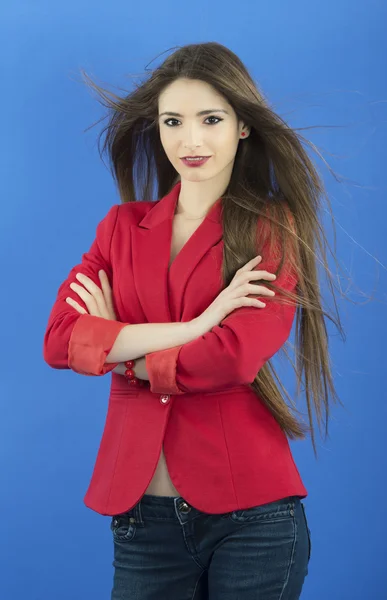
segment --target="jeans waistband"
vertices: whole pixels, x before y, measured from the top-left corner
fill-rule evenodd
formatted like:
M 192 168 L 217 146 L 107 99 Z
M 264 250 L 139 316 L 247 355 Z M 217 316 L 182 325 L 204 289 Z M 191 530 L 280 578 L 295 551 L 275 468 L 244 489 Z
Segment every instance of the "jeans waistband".
M 133 508 L 129 512 L 129 516 L 132 516 L 139 525 L 143 527 L 144 519 L 173 520 L 177 519 L 181 522 L 190 521 L 205 513 L 194 507 L 184 498 L 180 496 L 157 496 L 149 494 L 145 494 Z M 285 498 L 273 503 L 273 507 L 278 504 L 283 504 L 294 501 L 296 497 Z

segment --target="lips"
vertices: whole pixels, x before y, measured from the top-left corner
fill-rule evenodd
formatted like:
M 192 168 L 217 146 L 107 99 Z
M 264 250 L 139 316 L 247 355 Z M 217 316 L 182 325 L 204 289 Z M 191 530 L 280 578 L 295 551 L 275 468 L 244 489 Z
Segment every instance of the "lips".
M 204 164 L 209 160 L 210 156 L 206 157 L 187 157 L 181 158 L 182 162 L 187 166 L 192 166 L 192 167 L 196 166 L 200 166 Z

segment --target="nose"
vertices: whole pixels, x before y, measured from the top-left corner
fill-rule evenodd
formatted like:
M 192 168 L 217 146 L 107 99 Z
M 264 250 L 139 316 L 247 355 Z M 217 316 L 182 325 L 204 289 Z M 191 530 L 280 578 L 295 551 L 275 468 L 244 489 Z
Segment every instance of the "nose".
M 196 148 L 201 147 L 202 144 L 198 143 L 184 143 L 184 148 L 191 149 L 189 150 Z
M 200 147 L 202 144 L 200 140 L 200 134 L 197 129 L 193 126 L 194 127 L 188 128 L 187 133 L 185 139 L 184 147 L 189 149 L 194 148 Z

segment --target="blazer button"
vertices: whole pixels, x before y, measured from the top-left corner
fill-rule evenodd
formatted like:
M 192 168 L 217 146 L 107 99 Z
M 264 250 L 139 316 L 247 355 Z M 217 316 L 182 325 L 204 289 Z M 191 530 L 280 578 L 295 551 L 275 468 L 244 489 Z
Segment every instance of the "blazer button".
M 160 396 L 160 402 L 163 404 L 168 404 L 170 400 L 170 396 L 169 394 L 165 394 Z

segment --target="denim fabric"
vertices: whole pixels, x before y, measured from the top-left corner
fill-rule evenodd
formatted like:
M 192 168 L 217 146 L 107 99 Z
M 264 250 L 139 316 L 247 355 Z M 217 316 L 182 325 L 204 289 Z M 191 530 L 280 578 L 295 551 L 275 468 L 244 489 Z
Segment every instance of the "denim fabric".
M 145 495 L 132 510 L 111 518 L 114 554 L 114 574 L 111 600 L 299 600 L 308 567 L 311 549 L 311 538 L 303 503 L 299 497 L 291 497 L 252 508 L 219 515 L 204 513 L 192 507 L 181 497 L 162 497 Z

